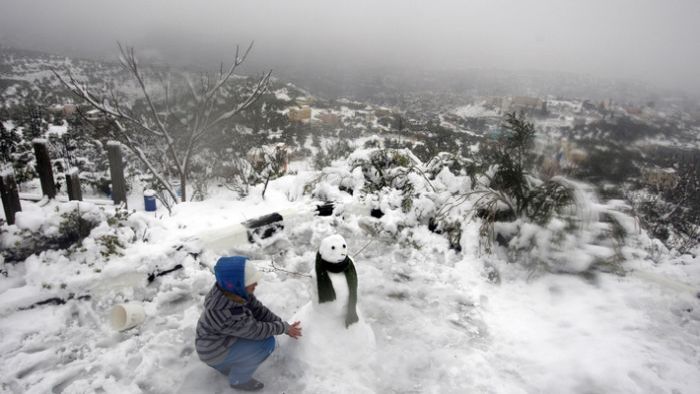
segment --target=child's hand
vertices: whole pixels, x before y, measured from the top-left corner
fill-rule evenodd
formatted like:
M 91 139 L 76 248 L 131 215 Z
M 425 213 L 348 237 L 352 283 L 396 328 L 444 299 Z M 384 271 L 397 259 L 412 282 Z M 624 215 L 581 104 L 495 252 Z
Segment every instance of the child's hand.
M 297 339 L 302 336 L 302 329 L 300 325 L 300 321 L 296 321 L 289 326 L 287 333 L 291 338 Z

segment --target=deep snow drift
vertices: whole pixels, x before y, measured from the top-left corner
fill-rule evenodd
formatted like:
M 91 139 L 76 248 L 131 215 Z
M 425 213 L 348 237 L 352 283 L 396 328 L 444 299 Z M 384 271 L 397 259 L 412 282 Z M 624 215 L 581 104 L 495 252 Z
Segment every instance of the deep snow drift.
M 358 308 L 377 339 L 364 369 L 340 374 L 321 370 L 308 353 L 295 356 L 308 358 L 303 365 L 289 356 L 288 339 L 256 373 L 269 393 L 354 393 L 359 391 L 383 393 L 525 393 L 544 392 L 695 393 L 700 384 L 700 301 L 687 292 L 645 278 L 601 273 L 593 277 L 547 274 L 533 277 L 518 265 L 478 253 L 478 223 L 465 224 L 460 254 L 450 250 L 448 240 L 420 225 L 412 229 L 411 245 L 366 231 L 376 219 L 347 210 L 344 215 L 289 217 L 284 230 L 261 244 L 226 248 L 221 238 L 203 250 L 204 238 L 228 232 L 233 224 L 274 211 L 299 212 L 314 204 L 299 186 L 313 175 L 302 172 L 271 182 L 264 201 L 256 189 L 244 201 L 234 201 L 223 193 L 205 202 L 178 204 L 171 217 L 160 211 L 155 215 L 136 212 L 116 226 L 99 225 L 84 242 L 82 247 L 71 252 L 49 251 L 12 266 L 6 264 L 7 274 L 0 279 L 0 391 L 11 393 L 140 393 L 230 393 L 225 377 L 198 361 L 194 348 L 194 331 L 204 297 L 214 280 L 211 268 L 220 254 L 246 253 L 254 259 L 274 260 L 274 264 L 258 266 L 266 272 L 257 290 L 257 297 L 277 314 L 289 320 L 311 301 L 309 277 L 320 240 L 337 232 L 346 238 L 360 278 Z M 631 267 L 700 289 L 700 261 L 695 257 L 667 255 L 657 264 L 641 259 L 626 263 Z M 125 301 L 142 302 L 147 312 L 146 322 L 126 332 L 115 332 L 108 324 L 111 307 Z M 66 205 L 53 202 L 44 207 L 27 207 L 18 223 L 34 229 Z M 324 349 L 323 358 L 343 360 L 357 356 L 344 347 Z M 107 234 L 123 241 L 113 254 L 105 256 Z M 500 284 L 492 283 L 487 277 L 484 263 L 500 271 Z M 301 320 L 308 333 L 323 323 Z M 149 280 L 149 274 L 162 273 L 181 263 L 182 268 Z M 56 297 L 66 303 L 35 304 Z M 81 203 L 81 210 L 97 209 Z

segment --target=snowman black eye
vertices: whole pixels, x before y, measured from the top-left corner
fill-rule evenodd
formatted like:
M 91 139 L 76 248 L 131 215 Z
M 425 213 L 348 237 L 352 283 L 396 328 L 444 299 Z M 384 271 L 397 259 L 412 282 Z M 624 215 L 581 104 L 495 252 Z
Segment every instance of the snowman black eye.
M 344 244 L 341 246 L 344 248 L 346 248 L 346 245 Z
M 335 250 L 335 246 L 332 246 L 332 250 Z

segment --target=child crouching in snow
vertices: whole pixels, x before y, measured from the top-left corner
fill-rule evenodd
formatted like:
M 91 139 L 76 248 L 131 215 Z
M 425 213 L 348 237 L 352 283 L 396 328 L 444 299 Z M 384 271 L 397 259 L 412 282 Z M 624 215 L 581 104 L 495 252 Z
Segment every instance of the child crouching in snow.
M 250 391 L 260 390 L 265 385 L 251 377 L 259 365 L 275 350 L 275 335 L 286 334 L 296 339 L 301 336 L 300 321 L 289 324 L 273 313 L 267 308 L 253 295 L 258 281 L 262 275 L 244 256 L 221 257 L 214 268 L 216 283 L 205 298 L 204 309 L 199 319 L 196 331 L 196 349 L 200 360 L 228 376 L 232 388 Z

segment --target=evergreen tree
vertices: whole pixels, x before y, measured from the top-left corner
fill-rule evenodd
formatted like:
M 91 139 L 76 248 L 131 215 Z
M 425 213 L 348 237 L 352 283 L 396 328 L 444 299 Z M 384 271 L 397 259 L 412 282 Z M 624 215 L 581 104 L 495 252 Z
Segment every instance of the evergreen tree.
M 15 129 L 7 130 L 2 122 L 0 122 L 0 159 L 3 163 L 7 163 L 12 161 L 12 154 L 16 152 L 18 144 L 21 142 L 21 138 Z

